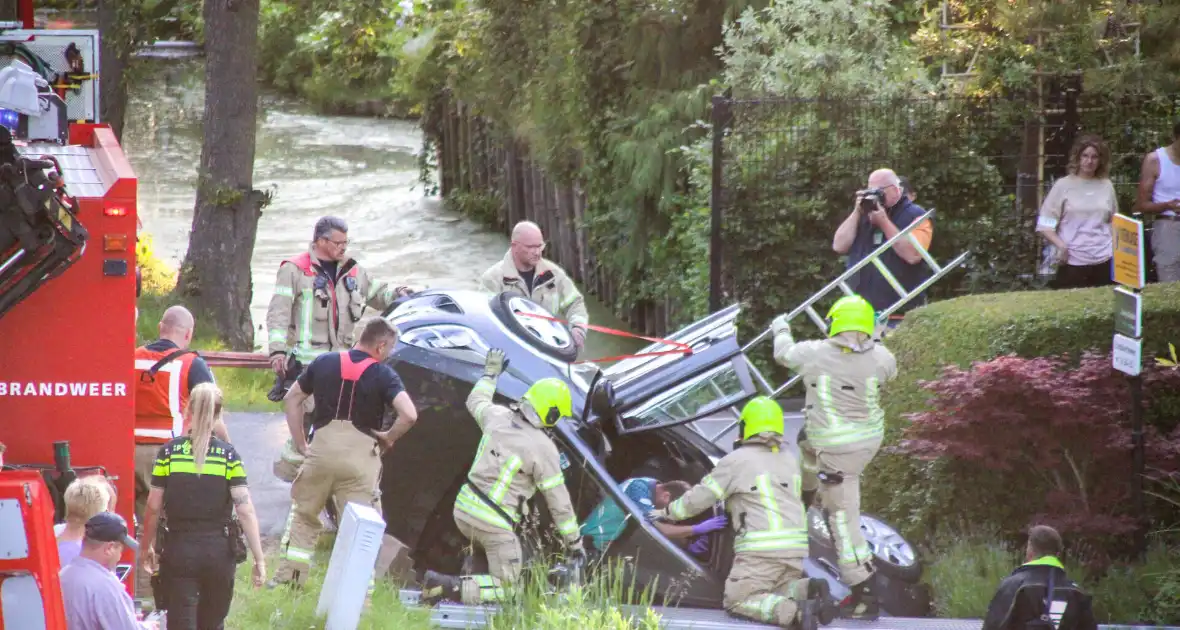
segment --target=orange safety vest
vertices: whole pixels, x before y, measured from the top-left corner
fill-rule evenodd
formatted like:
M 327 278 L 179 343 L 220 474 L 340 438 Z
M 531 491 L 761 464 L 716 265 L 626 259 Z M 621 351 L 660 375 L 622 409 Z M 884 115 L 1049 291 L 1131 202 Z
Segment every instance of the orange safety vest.
M 136 416 L 134 434 L 136 444 L 163 444 L 184 433 L 183 413 L 189 398 L 188 378 L 192 362 L 198 356 L 194 351 L 188 350 L 160 366 L 153 375 L 150 370 L 163 358 L 178 351 L 175 347 L 162 351 L 152 351 L 143 346 L 135 350 L 135 369 L 138 376 L 136 383 Z

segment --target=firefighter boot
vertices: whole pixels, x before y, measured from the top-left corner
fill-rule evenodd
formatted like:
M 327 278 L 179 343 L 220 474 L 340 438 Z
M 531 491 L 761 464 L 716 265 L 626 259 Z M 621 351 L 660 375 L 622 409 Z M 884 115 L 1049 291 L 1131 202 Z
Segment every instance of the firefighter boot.
M 837 617 L 839 610 L 838 603 L 832 598 L 829 584 L 826 580 L 818 578 L 812 578 L 808 580 L 807 595 L 808 600 L 815 602 L 815 614 L 820 625 L 828 625 Z
M 810 599 L 799 602 L 793 628 L 797 630 L 818 630 L 820 623 L 820 616 L 818 612 L 819 602 Z
M 427 570 L 419 580 L 422 584 L 420 603 L 432 607 L 440 601 L 445 600 L 461 602 L 461 581 L 459 577 Z
M 851 595 L 840 604 L 840 616 L 844 618 L 872 621 L 878 620 L 879 614 L 879 604 L 874 586 L 875 575 L 854 586 Z

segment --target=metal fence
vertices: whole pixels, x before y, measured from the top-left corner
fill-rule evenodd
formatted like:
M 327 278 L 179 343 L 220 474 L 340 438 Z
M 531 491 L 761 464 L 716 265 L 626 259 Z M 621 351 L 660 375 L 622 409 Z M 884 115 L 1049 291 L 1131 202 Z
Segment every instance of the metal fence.
M 852 208 L 854 191 L 865 186 L 870 171 L 887 166 L 909 180 L 922 207 L 937 209 L 932 253 L 944 261 L 969 248 L 974 252 L 971 263 L 931 289 L 935 299 L 968 293 L 1038 287 L 1046 280 L 1037 274 L 1043 243 L 1034 231 L 1039 204 L 1055 179 L 1066 174 L 1069 149 L 1080 133 L 1097 133 L 1109 144 L 1112 156 L 1111 175 L 1119 195 L 1120 211 L 1130 214 L 1143 154 L 1171 142 L 1170 131 L 1179 109 L 1180 99 L 1131 95 L 1120 97 L 1080 93 L 1076 83 L 1056 84 L 1048 97 L 879 100 L 734 99 L 720 96 L 713 99 L 713 209 L 711 307 L 715 310 L 726 299 L 775 294 L 768 312 L 798 303 L 842 271 L 843 264 L 830 247 L 833 233 Z

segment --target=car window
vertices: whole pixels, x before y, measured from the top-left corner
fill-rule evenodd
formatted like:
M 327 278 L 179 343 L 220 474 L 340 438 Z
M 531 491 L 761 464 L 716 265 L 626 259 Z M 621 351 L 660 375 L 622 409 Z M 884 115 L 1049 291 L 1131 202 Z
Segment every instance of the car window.
M 744 356 L 739 355 L 656 396 L 624 415 L 622 422 L 624 431 L 639 430 L 684 423 L 715 412 L 752 395 L 754 387 Z

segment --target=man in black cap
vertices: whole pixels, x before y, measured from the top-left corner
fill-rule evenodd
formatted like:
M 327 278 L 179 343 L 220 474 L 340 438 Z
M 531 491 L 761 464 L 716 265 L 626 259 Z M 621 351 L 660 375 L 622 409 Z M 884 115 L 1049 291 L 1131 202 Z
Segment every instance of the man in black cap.
M 155 630 L 157 624 L 138 622 L 131 597 L 114 571 L 126 547 L 138 551 L 138 544 L 129 534 L 126 522 L 120 515 L 110 512 L 102 512 L 87 520 L 81 553 L 60 571 L 60 585 L 65 607 L 68 630 Z

